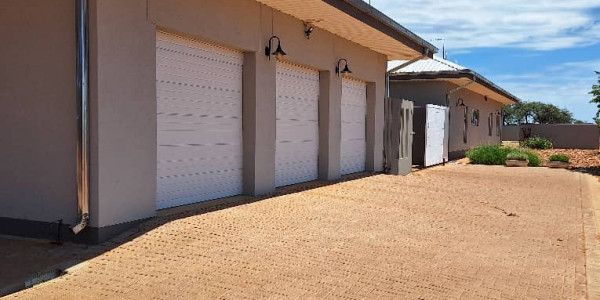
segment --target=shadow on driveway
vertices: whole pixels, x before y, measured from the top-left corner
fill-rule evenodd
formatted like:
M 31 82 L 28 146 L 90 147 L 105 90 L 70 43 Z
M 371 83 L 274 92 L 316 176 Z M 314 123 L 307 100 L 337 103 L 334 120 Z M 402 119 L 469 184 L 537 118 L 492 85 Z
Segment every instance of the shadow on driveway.
M 336 181 L 315 181 L 277 188 L 274 193 L 258 197 L 244 196 L 237 196 L 219 199 L 171 208 L 157 211 L 156 217 L 143 222 L 105 242 L 97 245 L 90 245 L 70 243 L 56 243 L 56 239 L 52 241 L 0 235 L 0 289 L 0 297 L 7 295 L 57 277 L 68 272 L 70 268 L 120 246 L 172 221 L 248 204 L 271 198 L 305 191 L 335 184 L 342 182 L 356 180 L 376 175 L 378 174 L 365 172 L 347 175 Z M 48 238 L 55 238 L 53 234 L 48 233 Z

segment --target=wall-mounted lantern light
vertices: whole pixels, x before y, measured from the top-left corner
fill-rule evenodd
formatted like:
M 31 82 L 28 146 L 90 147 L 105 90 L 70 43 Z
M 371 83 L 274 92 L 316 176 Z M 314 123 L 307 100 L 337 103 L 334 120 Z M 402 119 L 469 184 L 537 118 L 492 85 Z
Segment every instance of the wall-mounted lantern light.
M 304 34 L 305 32 L 305 37 L 308 39 L 310 39 L 310 36 L 314 29 L 314 26 L 309 22 L 303 22 L 305 27 Z
M 339 78 L 340 74 L 345 75 L 351 74 L 353 72 L 349 69 L 348 64 L 348 63 L 346 59 L 342 59 L 338 60 L 335 70 L 335 72 Z M 340 71 L 340 63 L 343 61 L 345 64 L 344 68 Z
M 281 43 L 279 37 L 275 36 L 273 36 L 268 40 L 268 44 L 265 48 L 265 54 L 269 59 L 270 60 L 271 55 L 275 56 L 278 60 L 280 60 L 287 54 L 282 50 L 281 45 Z M 272 41 L 273 39 L 277 39 L 277 47 L 275 51 L 271 53 L 272 47 Z
M 463 106 L 463 107 L 467 105 L 464 104 L 464 100 L 461 98 L 460 97 L 457 101 L 456 106 Z
M 487 102 L 488 101 L 488 97 L 486 96 L 484 96 L 484 101 Z

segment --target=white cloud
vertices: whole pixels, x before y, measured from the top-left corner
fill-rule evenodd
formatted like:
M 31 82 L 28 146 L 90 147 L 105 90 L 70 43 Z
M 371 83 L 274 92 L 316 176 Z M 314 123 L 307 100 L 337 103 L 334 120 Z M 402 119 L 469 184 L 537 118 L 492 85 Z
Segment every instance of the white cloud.
M 569 62 L 547 67 L 543 72 L 519 74 L 517 75 L 512 74 L 489 76 L 489 79 L 526 101 L 539 101 L 553 104 L 561 108 L 565 108 L 574 113 L 575 118 L 585 121 L 591 122 L 597 109 L 596 105 L 588 103 L 592 96 L 588 94 L 593 84 L 597 84 L 597 76 L 592 70 L 600 68 L 600 58 L 595 60 L 583 61 Z
M 535 50 L 551 50 L 590 45 L 600 42 L 600 21 L 590 13 L 591 9 L 600 8 L 600 0 L 573 0 L 567 1 L 545 0 L 532 1 L 514 0 L 487 0 L 483 1 L 465 0 L 444 1 L 434 0 L 410 1 L 388 0 L 371 0 L 371 4 L 414 32 L 426 39 L 445 38 L 447 48 L 457 50 L 481 47 L 514 47 Z

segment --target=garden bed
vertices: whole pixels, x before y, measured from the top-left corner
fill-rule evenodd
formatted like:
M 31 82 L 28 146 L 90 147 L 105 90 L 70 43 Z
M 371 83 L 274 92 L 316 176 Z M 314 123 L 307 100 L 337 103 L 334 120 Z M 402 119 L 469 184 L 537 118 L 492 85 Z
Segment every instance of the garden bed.
M 543 166 L 547 165 L 549 156 L 555 154 L 562 154 L 566 155 L 570 158 L 570 162 L 569 169 L 578 170 L 598 176 L 600 176 L 600 150 L 567 149 L 548 149 L 546 150 L 530 150 L 540 155 L 543 159 Z
M 568 149 L 548 149 L 544 150 L 534 149 L 522 149 L 538 155 L 541 159 L 541 166 L 547 167 L 549 162 L 549 158 L 551 155 L 560 154 L 566 155 L 569 159 L 569 165 L 568 169 L 575 170 L 591 174 L 599 177 L 600 181 L 600 150 Z M 482 163 L 485 164 L 500 164 L 501 159 L 497 156 L 502 156 L 504 152 L 508 152 L 513 147 L 505 145 L 504 147 L 490 146 L 485 146 L 482 148 L 489 148 L 482 152 L 485 153 L 484 158 L 490 157 L 495 158 L 488 163 Z M 456 162 L 460 164 L 468 164 L 472 163 L 469 158 L 464 158 Z

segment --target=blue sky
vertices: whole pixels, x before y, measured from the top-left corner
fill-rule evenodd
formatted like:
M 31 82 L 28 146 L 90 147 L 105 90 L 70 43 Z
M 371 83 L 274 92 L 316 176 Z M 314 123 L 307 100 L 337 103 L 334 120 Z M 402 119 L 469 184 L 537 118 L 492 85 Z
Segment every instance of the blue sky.
M 591 122 L 597 107 L 589 102 L 592 97 L 588 93 L 597 80 L 594 70 L 600 71 L 600 0 L 541 1 L 505 0 L 488 0 L 484 1 L 466 0 L 441 1 L 437 0 L 370 0 L 371 4 L 415 33 L 439 47 L 441 52 L 442 42 L 435 39 L 444 39 L 449 60 L 474 70 L 524 100 L 547 102 L 570 110 L 577 119 Z

